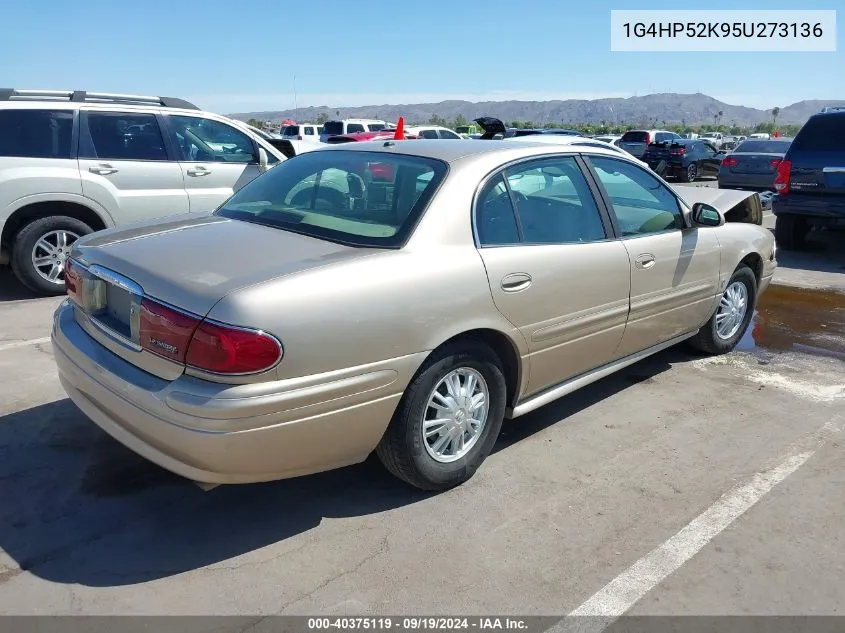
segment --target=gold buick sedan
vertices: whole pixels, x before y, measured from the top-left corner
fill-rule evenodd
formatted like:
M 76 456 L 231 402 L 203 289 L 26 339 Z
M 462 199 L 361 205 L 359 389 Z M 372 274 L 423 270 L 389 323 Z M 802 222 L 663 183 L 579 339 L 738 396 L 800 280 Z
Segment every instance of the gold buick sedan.
M 731 351 L 748 327 L 757 300 L 777 267 L 772 235 L 754 222 L 726 222 L 724 210 L 702 203 L 691 204 L 634 158 L 586 142 L 558 145 L 521 141 L 387 140 L 327 147 L 284 161 L 237 192 L 215 212 L 91 234 L 75 243 L 66 272 L 67 298 L 55 313 L 52 339 L 61 382 L 76 406 L 117 440 L 166 469 L 203 484 L 245 483 L 288 478 L 361 462 L 374 451 L 393 474 L 421 489 L 444 490 L 468 480 L 492 450 L 504 418 L 515 418 L 683 340 L 712 355 Z

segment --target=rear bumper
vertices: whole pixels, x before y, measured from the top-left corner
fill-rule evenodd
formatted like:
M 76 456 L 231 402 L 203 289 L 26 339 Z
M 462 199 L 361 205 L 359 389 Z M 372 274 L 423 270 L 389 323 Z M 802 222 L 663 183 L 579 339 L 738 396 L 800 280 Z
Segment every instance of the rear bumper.
M 63 303 L 55 313 L 52 343 L 60 380 L 71 400 L 100 427 L 130 449 L 166 469 L 197 482 L 217 484 L 268 481 L 323 471 L 363 461 L 372 452 L 383 434 L 407 384 L 425 354 L 417 354 L 341 372 L 251 385 L 220 385 L 183 376 L 169 383 L 141 370 L 102 347 L 77 324 L 70 307 Z
M 845 220 L 845 196 L 839 196 L 829 195 L 823 196 L 808 194 L 787 194 L 786 196 L 774 195 L 772 202 L 774 215 L 798 215 L 832 220 L 837 222 Z
M 720 170 L 718 177 L 718 187 L 725 188 L 754 191 L 774 191 L 774 174 L 739 174 L 725 173 Z

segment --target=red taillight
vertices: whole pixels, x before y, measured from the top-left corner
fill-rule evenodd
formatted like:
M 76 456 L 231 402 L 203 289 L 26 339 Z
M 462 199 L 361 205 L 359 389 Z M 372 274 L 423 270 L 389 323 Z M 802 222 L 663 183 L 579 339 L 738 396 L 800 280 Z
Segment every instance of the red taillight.
M 259 372 L 270 368 L 280 361 L 283 353 L 280 343 L 273 337 L 263 332 L 218 324 L 184 313 L 148 299 L 143 299 L 140 312 L 140 344 L 144 349 L 163 357 L 205 371 L 221 374 L 243 374 Z
M 224 374 L 235 374 L 254 373 L 268 369 L 280 361 L 283 353 L 281 347 L 276 339 L 262 332 L 235 328 L 204 321 L 197 328 L 190 343 L 186 359 L 188 365 L 210 372 Z
M 81 287 L 81 279 L 80 274 L 72 260 L 68 259 L 65 264 L 64 271 L 64 276 L 66 291 L 67 295 L 75 302 L 79 304 Z
M 732 156 L 728 156 L 723 159 L 721 164 L 724 166 L 728 167 L 732 167 L 737 165 L 737 159 Z
M 776 169 L 779 165 L 781 163 L 781 159 L 774 159 L 770 161 L 770 167 L 774 168 Z
M 646 145 L 649 145 L 651 142 L 651 137 L 650 133 L 647 132 L 646 134 L 645 141 Z
M 177 311 L 145 298 L 141 303 L 140 316 L 140 345 L 146 350 L 179 363 L 184 363 L 191 338 L 200 322 L 198 318 Z
M 298 140 L 302 141 L 303 140 L 303 136 L 302 135 L 298 135 L 297 137 L 297 141 Z
M 683 155 L 687 152 L 685 148 L 680 148 L 678 149 L 671 150 L 670 154 L 673 155 Z
M 774 179 L 774 184 L 776 191 L 780 194 L 787 194 L 789 191 L 791 172 L 791 161 L 787 160 L 781 160 L 777 165 L 776 175 Z

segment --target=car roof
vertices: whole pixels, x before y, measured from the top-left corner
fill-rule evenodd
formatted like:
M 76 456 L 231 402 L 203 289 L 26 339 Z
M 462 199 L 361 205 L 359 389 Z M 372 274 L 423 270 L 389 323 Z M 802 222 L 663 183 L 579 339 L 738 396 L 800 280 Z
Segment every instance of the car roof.
M 540 155 L 555 151 L 565 152 L 567 147 L 571 147 L 574 152 L 627 159 L 635 163 L 641 162 L 632 157 L 627 156 L 611 147 L 604 148 L 593 145 L 581 145 L 577 142 L 563 143 L 550 143 L 545 140 L 527 141 L 512 139 L 483 141 L 468 143 L 462 139 L 419 139 L 394 141 L 389 139 L 358 143 L 343 143 L 326 147 L 320 151 L 356 151 L 398 153 L 442 160 L 449 163 L 474 156 L 498 153 L 513 153 L 521 150 L 525 156 Z M 562 146 L 558 151 L 553 145 Z M 582 139 L 586 142 L 592 139 Z

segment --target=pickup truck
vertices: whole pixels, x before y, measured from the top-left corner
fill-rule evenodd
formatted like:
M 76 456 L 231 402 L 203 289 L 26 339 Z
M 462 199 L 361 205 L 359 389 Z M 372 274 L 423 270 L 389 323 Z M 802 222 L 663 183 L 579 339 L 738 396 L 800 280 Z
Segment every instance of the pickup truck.
M 721 150 L 724 142 L 724 134 L 717 132 L 709 132 L 701 135 L 700 139 L 708 141 L 712 145 L 718 150 Z

